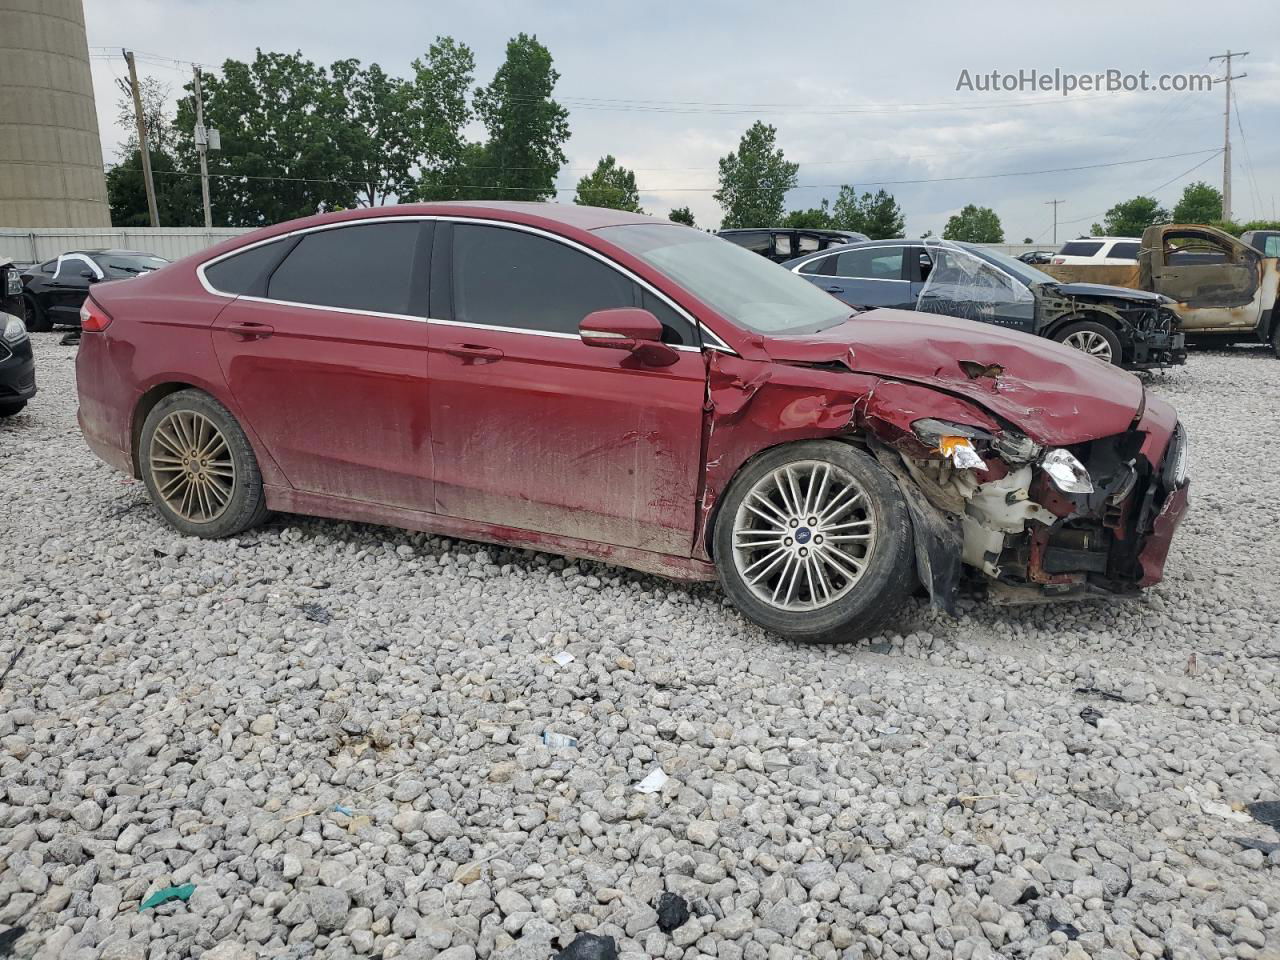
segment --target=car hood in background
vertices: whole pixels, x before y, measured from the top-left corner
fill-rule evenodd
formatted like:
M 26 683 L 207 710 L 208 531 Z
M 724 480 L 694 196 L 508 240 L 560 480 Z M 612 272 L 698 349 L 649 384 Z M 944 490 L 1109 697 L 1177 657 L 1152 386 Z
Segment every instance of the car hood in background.
M 927 313 L 882 309 L 859 314 L 837 326 L 809 336 L 766 338 L 762 347 L 775 360 L 798 363 L 844 363 L 851 371 L 922 384 L 962 396 L 1008 422 L 1041 444 L 1068 445 L 1126 432 L 1144 406 L 1144 389 L 1138 377 L 1065 346 L 1026 334 L 976 322 Z
M 1081 283 L 1068 283 L 1040 284 L 1040 286 L 1061 295 L 1072 297 L 1098 297 L 1117 298 L 1154 303 L 1164 302 L 1169 299 L 1154 292 L 1110 285 L 1079 282 Z

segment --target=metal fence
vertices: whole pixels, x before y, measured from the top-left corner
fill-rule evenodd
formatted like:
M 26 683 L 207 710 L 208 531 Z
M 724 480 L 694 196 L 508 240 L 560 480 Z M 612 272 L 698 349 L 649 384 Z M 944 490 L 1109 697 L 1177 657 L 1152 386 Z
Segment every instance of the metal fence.
M 69 250 L 82 249 L 117 248 L 141 250 L 174 261 L 229 238 L 248 232 L 246 228 L 162 228 L 102 228 L 94 229 L 0 228 L 0 255 L 20 261 L 40 261 L 49 259 Z
M 118 248 L 142 250 L 174 261 L 229 238 L 248 232 L 250 228 L 151 228 L 150 227 L 89 229 L 11 228 L 0 229 L 0 255 L 21 261 L 43 261 L 66 251 L 78 249 Z M 1005 243 L 984 245 L 1014 256 L 1036 249 L 1055 249 L 1055 244 L 1030 245 Z

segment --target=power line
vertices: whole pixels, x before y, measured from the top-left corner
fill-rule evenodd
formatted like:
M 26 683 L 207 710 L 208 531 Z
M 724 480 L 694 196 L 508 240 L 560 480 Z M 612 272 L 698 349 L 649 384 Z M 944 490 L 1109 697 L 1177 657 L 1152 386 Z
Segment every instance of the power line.
M 1213 159 L 1221 153 L 1221 148 L 1216 148 L 1212 153 L 1187 170 L 1166 181 L 1157 187 L 1139 195 L 1146 196 L 1153 195 L 1175 182 L 1185 177 Z M 1077 223 L 1105 216 L 1108 211 L 1101 212 L 1070 220 L 1060 221 L 1062 225 Z

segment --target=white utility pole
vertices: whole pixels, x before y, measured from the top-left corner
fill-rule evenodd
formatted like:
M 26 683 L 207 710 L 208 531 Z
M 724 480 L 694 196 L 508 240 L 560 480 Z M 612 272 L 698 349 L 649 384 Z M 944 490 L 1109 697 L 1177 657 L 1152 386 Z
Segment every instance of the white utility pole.
M 130 51 L 122 51 L 128 65 L 130 86 L 135 109 L 136 124 L 138 133 L 141 164 L 151 226 L 160 227 L 157 204 L 149 154 L 149 145 L 146 125 L 137 78 L 134 54 Z
M 1230 221 L 1232 216 L 1231 205 L 1231 158 L 1230 135 L 1231 91 L 1231 80 L 1247 77 L 1246 73 L 1232 76 L 1232 58 L 1248 56 L 1249 51 L 1234 53 L 1229 50 L 1225 54 L 1210 57 L 1210 60 L 1225 60 L 1225 75 L 1221 80 L 1225 85 L 1224 134 L 1223 163 L 1222 215 L 1223 221 Z
M 1058 205 L 1067 201 L 1056 199 L 1044 202 L 1047 205 L 1052 205 L 1054 209 L 1053 216 L 1053 242 L 1056 246 L 1057 238 L 1057 221 Z
M 199 156 L 204 225 L 207 229 L 212 227 L 207 155 L 209 145 L 207 131 L 204 125 L 201 74 L 200 65 L 193 65 L 195 106 L 197 123 L 197 132 L 195 138 L 196 148 Z

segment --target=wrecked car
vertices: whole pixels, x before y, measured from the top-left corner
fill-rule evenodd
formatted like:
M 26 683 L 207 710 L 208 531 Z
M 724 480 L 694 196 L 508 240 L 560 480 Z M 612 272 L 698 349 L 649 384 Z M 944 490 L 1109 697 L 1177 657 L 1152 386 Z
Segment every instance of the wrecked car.
M 1071 346 L 1103 361 L 1138 371 L 1185 363 L 1186 353 L 1178 319 L 1161 296 L 1132 289 L 1088 283 L 1065 283 L 1013 257 L 979 245 L 928 238 L 920 240 L 885 240 L 851 244 L 790 261 L 783 266 L 848 304 L 861 307 L 885 306 L 955 316 L 1034 334 Z
M 1174 410 L 1128 374 L 1043 339 L 943 316 L 890 310 L 856 311 L 754 254 L 695 229 L 640 215 L 575 205 L 474 202 L 412 205 L 331 213 L 258 230 L 127 283 L 95 286 L 84 304 L 77 372 L 79 422 L 87 444 L 107 463 L 144 481 L 158 514 L 183 534 L 216 538 L 246 531 L 273 510 L 381 524 L 598 560 L 683 580 L 717 580 L 746 617 L 788 638 L 832 643 L 879 631 L 920 585 L 942 609 L 952 610 L 962 576 L 984 581 L 1006 600 L 1130 594 L 1159 580 L 1173 533 L 1187 506 L 1186 439 Z
M 1169 298 L 1169 308 L 1177 315 L 1188 339 L 1201 344 L 1248 342 L 1270 344 L 1280 358 L 1280 316 L 1275 308 L 1280 285 L 1280 259 L 1219 229 L 1203 225 L 1164 224 L 1148 228 L 1143 235 L 1138 262 L 1130 267 L 1051 265 L 1045 270 L 1064 281 L 1092 281 L 1128 287 Z M 1255 235 L 1252 239 L 1265 245 L 1265 239 Z

